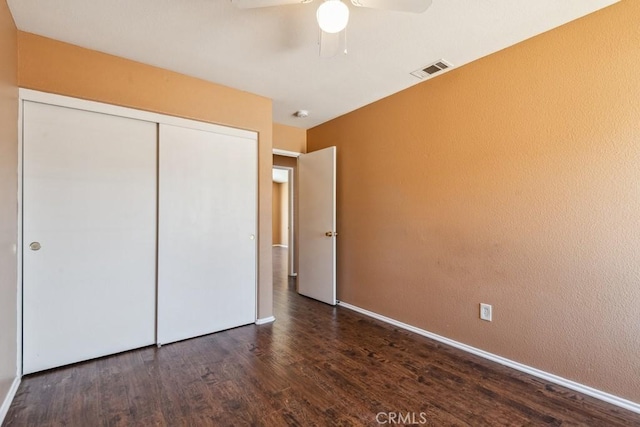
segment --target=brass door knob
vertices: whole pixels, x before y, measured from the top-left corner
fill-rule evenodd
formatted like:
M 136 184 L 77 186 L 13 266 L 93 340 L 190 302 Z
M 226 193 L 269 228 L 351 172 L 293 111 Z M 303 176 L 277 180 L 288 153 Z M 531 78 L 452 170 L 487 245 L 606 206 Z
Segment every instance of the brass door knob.
M 330 232 L 326 232 L 325 235 L 325 236 L 329 237 L 333 237 L 334 233 L 333 235 L 333 232 L 329 231 Z

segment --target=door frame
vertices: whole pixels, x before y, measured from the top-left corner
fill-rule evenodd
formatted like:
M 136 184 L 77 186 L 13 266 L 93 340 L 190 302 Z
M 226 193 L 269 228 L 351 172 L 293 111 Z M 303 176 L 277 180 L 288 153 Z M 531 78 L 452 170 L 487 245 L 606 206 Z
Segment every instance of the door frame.
M 297 276 L 297 272 L 295 270 L 295 252 L 297 249 L 295 242 L 296 233 L 295 232 L 295 225 L 296 225 L 294 216 L 295 214 L 294 194 L 295 188 L 294 179 L 294 168 L 290 167 L 273 165 L 272 169 L 286 170 L 288 173 L 287 183 L 288 193 L 288 250 L 288 275 L 293 277 Z M 273 203 L 273 197 L 272 199 L 272 205 Z
M 294 198 L 296 186 L 294 169 L 291 167 L 277 166 L 272 164 L 272 168 L 286 169 L 289 170 L 289 218 L 290 224 L 288 263 L 288 275 L 292 277 L 297 277 L 296 264 L 298 256 L 298 249 L 295 240 L 297 233 L 295 232 L 297 224 L 294 219 L 297 212 L 296 206 L 297 200 Z M 296 159 L 304 153 L 274 148 L 272 150 L 272 154 Z
M 23 232 L 23 138 L 24 118 L 23 107 L 25 101 L 47 104 L 62 107 L 152 122 L 159 124 L 165 124 L 254 139 L 259 144 L 259 132 L 230 127 L 152 112 L 114 105 L 101 102 L 85 100 L 77 98 L 29 89 L 18 88 L 18 174 L 17 197 L 18 206 L 17 211 L 17 236 L 15 249 L 17 268 L 17 296 L 16 300 L 17 308 L 17 317 L 16 321 L 17 329 L 16 376 L 21 379 L 23 375 L 23 251 L 24 247 Z M 255 286 L 256 308 L 255 316 L 257 324 L 259 322 L 258 315 L 259 297 L 258 267 L 260 260 L 260 252 L 259 205 L 256 204 L 256 280 Z M 256 186 L 256 200 L 259 200 L 259 172 L 258 170 Z

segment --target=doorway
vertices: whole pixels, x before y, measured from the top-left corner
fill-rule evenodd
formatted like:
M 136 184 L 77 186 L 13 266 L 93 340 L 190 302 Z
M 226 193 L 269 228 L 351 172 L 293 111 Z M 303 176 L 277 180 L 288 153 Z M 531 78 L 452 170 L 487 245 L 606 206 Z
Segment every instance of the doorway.
M 273 173 L 272 208 L 272 244 L 275 251 L 286 253 L 287 265 L 287 275 L 296 277 L 295 258 L 296 243 L 295 226 L 295 197 L 294 184 L 295 166 L 277 166 L 274 161 Z
M 274 258 L 274 280 L 292 281 L 295 276 L 295 290 L 302 295 L 333 305 L 337 304 L 336 285 L 336 251 L 337 247 L 336 200 L 336 147 L 329 147 L 310 153 L 287 157 L 276 155 L 275 150 L 273 158 L 274 176 L 274 246 L 273 250 Z M 283 251 L 283 229 L 288 226 L 287 248 Z M 286 266 L 283 257 L 288 257 L 288 280 L 285 274 Z M 284 225 L 283 208 L 287 213 L 288 225 Z M 289 187 L 284 190 L 285 182 Z M 288 207 L 284 204 L 289 201 Z

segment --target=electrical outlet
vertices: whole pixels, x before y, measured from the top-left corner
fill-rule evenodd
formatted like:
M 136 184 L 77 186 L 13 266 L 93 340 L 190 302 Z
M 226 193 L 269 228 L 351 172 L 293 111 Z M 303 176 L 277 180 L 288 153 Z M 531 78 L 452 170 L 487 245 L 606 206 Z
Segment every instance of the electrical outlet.
M 480 303 L 480 318 L 483 320 L 488 321 L 492 321 L 492 307 L 490 304 Z

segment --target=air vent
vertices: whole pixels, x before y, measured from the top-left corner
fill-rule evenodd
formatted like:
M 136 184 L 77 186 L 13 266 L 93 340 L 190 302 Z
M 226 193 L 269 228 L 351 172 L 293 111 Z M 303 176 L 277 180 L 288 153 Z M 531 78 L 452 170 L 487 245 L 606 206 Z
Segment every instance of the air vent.
M 422 68 L 411 73 L 414 76 L 420 79 L 424 79 L 443 71 L 452 67 L 452 65 L 444 60 L 441 60 Z

